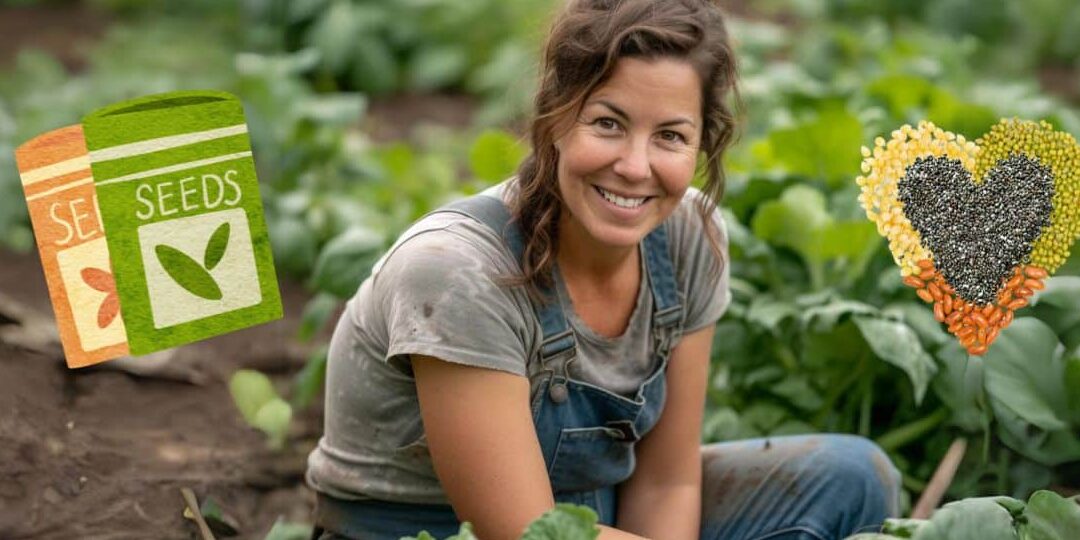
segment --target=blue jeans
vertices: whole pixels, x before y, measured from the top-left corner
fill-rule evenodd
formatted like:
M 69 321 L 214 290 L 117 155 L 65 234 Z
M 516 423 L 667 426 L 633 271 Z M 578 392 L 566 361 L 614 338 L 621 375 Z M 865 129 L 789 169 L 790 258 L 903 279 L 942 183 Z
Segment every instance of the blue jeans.
M 765 438 L 706 445 L 702 447 L 703 482 L 700 539 L 793 540 L 840 539 L 858 532 L 877 531 L 886 517 L 896 517 L 899 512 L 900 475 L 886 455 L 870 440 L 857 436 L 838 434 L 816 434 Z M 329 510 L 320 497 L 321 512 L 337 513 L 330 518 L 340 530 L 323 532 L 319 540 L 394 540 L 426 530 L 440 540 L 457 533 L 460 525 L 450 506 L 406 504 L 385 502 L 345 503 L 338 502 Z M 609 509 L 597 508 L 592 497 L 583 500 L 601 515 Z M 617 516 L 610 514 L 600 522 L 611 525 L 617 524 Z M 606 501 L 597 501 L 599 506 L 606 506 Z

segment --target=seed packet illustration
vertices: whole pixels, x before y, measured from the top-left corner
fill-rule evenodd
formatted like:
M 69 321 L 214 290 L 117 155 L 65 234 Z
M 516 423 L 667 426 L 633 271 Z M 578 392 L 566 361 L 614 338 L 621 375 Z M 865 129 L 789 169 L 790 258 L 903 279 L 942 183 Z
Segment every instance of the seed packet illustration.
M 220 91 L 182 91 L 143 97 L 108 106 L 88 114 L 82 121 L 98 200 L 112 262 L 131 354 L 140 355 L 282 318 L 282 308 L 243 109 L 237 97 Z
M 1067 259 L 1073 244 L 1080 235 L 1080 146 L 1071 134 L 1055 130 L 1049 123 L 1004 118 L 974 142 L 923 121 L 916 128 L 906 125 L 892 133 L 890 141 L 878 136 L 873 149 L 863 148 L 863 174 L 855 180 L 862 187 L 859 200 L 869 218 L 877 223 L 879 233 L 886 237 L 905 284 L 912 287 L 922 300 L 933 305 L 934 316 L 973 355 L 982 355 L 1033 296 Z
M 66 361 L 70 368 L 86 366 L 128 354 L 126 335 L 103 227 L 99 215 L 88 155 L 81 126 L 73 125 L 42 134 L 17 148 L 15 155 Z

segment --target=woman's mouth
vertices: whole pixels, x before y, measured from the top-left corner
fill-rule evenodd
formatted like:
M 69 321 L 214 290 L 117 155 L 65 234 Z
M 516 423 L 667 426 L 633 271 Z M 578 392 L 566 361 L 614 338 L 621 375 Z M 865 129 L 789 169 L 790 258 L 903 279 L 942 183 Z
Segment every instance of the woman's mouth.
M 620 209 L 632 211 L 637 209 L 654 197 L 648 196 L 635 198 L 623 197 L 594 185 L 594 190 L 607 202 L 612 206 Z

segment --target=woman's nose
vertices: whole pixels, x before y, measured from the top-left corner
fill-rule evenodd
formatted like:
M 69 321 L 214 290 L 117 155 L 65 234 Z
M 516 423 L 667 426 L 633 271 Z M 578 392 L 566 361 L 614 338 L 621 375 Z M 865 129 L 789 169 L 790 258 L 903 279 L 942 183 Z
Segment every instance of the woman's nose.
M 648 180 L 652 175 L 648 149 L 648 141 L 640 138 L 628 138 L 626 144 L 624 144 L 621 152 L 613 167 L 615 173 L 631 181 Z

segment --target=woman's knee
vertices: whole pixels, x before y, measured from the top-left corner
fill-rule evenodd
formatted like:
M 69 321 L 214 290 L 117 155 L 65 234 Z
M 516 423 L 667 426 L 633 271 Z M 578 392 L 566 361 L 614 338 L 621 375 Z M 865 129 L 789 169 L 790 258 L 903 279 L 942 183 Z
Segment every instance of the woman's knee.
M 823 441 L 815 465 L 837 495 L 846 499 L 859 510 L 858 514 L 883 518 L 899 515 L 900 474 L 887 455 L 876 443 L 864 437 L 844 434 L 822 435 Z

